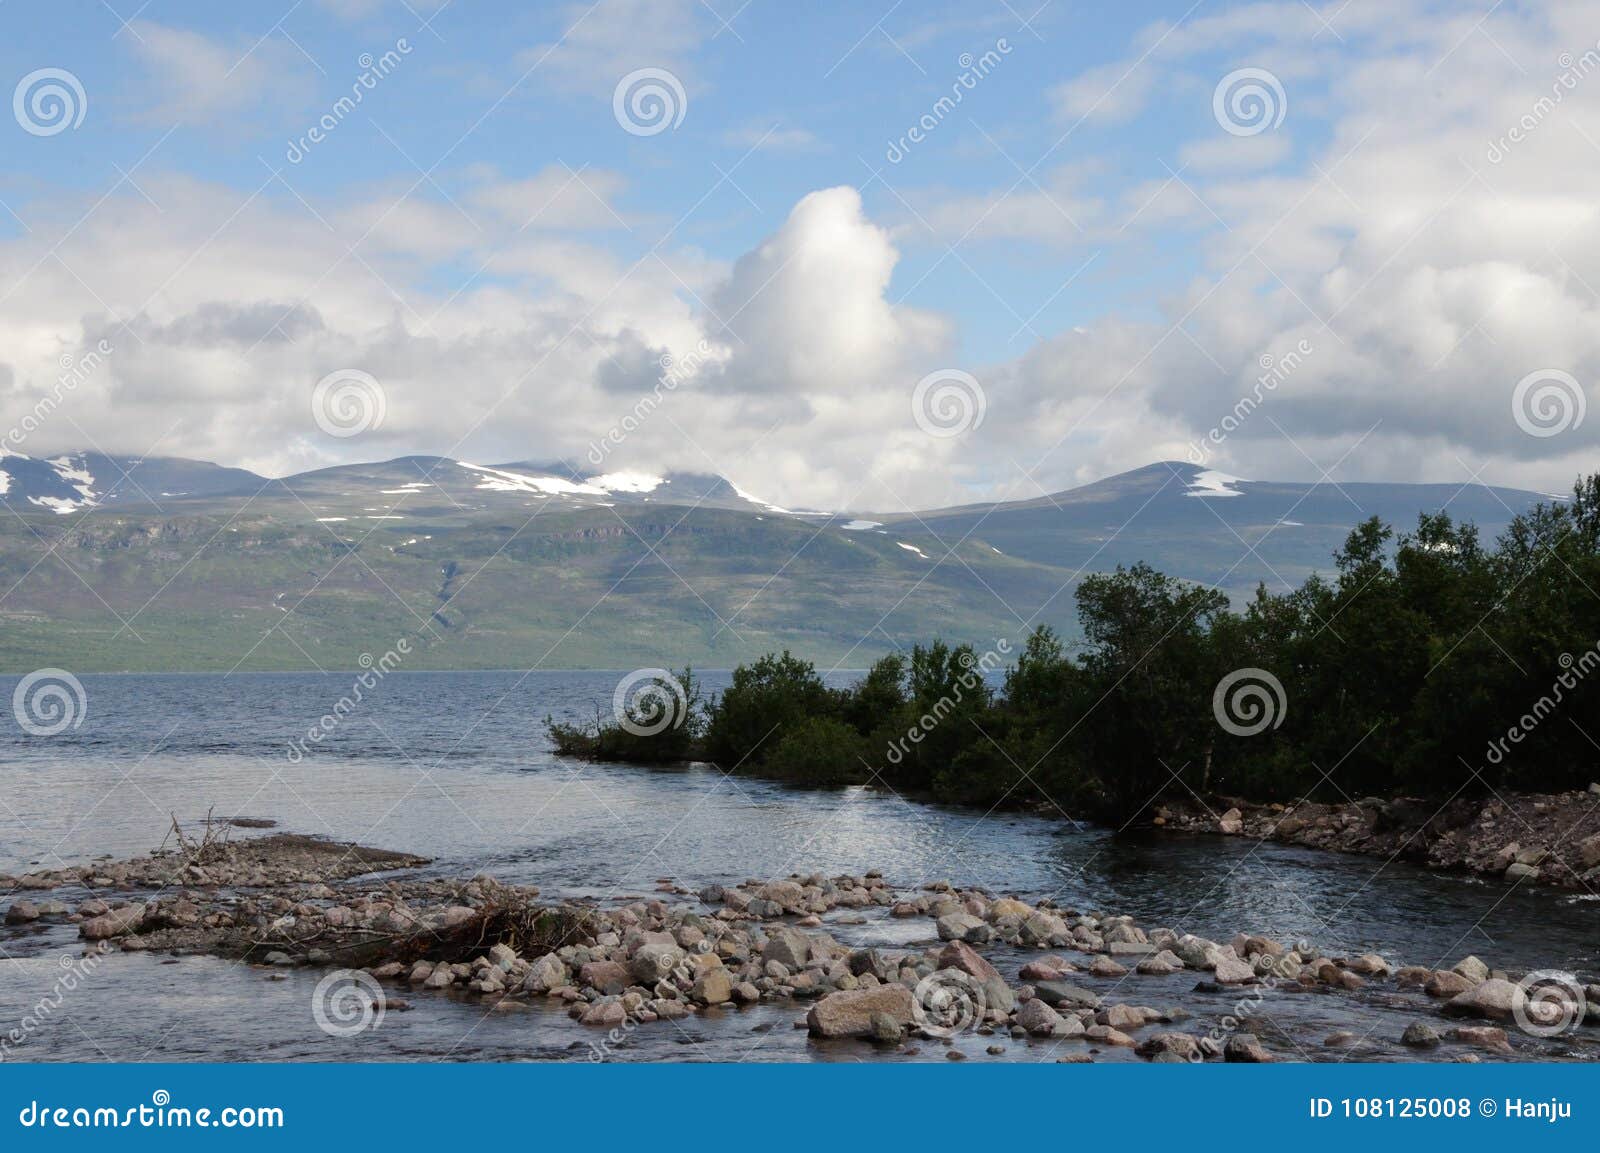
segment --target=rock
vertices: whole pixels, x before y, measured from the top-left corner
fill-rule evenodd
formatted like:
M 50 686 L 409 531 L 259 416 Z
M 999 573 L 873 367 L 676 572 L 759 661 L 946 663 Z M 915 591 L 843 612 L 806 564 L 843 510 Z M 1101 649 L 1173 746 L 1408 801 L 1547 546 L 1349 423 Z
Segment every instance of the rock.
M 1465 1026 L 1454 1029 L 1453 1036 L 1458 1041 L 1503 1054 L 1513 1052 L 1506 1033 L 1502 1028 L 1488 1026 Z
M 1054 915 L 1041 911 L 1036 911 L 1022 922 L 1019 934 L 1023 943 L 1029 945 L 1040 945 L 1048 943 L 1054 938 L 1065 938 L 1069 935 L 1066 923 Z
M 1098 1009 L 1101 1003 L 1100 996 L 1090 991 L 1063 981 L 1039 981 L 1034 984 L 1035 997 L 1053 1008 L 1085 1008 Z
M 436 989 L 446 988 L 453 984 L 455 979 L 455 974 L 452 967 L 446 964 L 437 965 L 423 983 L 425 988 Z
M 1220 984 L 1240 984 L 1256 980 L 1256 975 L 1253 967 L 1240 959 L 1230 950 L 1218 949 L 1214 963 L 1216 980 Z
M 766 943 L 762 950 L 763 960 L 776 961 L 793 972 L 804 968 L 810 956 L 810 940 L 804 932 L 785 926 L 776 926 L 768 931 Z
M 1504 872 L 1505 879 L 1514 881 L 1523 880 L 1537 880 L 1541 875 L 1541 870 L 1537 867 L 1519 862 L 1513 862 Z
M 1131 1036 L 1113 1027 L 1101 1024 L 1097 1024 L 1087 1028 L 1083 1034 L 1086 1040 L 1102 1044 L 1122 1047 L 1133 1048 L 1137 1042 Z
M 1164 1055 L 1170 1055 L 1170 1059 L 1183 1060 L 1197 1060 L 1202 1056 L 1198 1040 L 1189 1034 L 1168 1031 L 1154 1034 L 1140 1043 L 1135 1050 L 1138 1055 L 1153 1059 L 1159 1059 Z
M 1471 989 L 1474 985 L 1473 981 L 1454 971 L 1440 970 L 1432 973 L 1424 985 L 1424 991 L 1428 996 L 1436 998 L 1451 998 Z
M 514 949 L 502 943 L 498 943 L 490 948 L 488 955 L 490 961 L 504 972 L 509 972 L 517 960 L 517 955 Z
M 1341 1030 L 1328 1035 L 1323 1042 L 1323 1046 L 1334 1047 L 1348 1047 L 1356 1043 L 1358 1039 L 1356 1034 L 1350 1031 Z
M 1424 1048 L 1429 1048 L 1437 1046 L 1441 1039 L 1437 1031 L 1425 1023 L 1418 1021 L 1409 1025 L 1401 1036 L 1401 1043 L 1411 1047 Z
M 1475 956 L 1468 956 L 1453 966 L 1451 971 L 1464 977 L 1473 984 L 1478 984 L 1489 977 L 1490 971 L 1487 965 Z
M 1388 963 L 1380 956 L 1368 953 L 1349 959 L 1345 963 L 1345 968 L 1353 972 L 1370 976 L 1386 976 L 1391 971 Z
M 1125 1030 L 1141 1028 L 1145 1023 L 1145 1015 L 1142 1010 L 1128 1005 L 1119 1003 L 1102 1010 L 1096 1015 L 1096 1023 L 1113 1028 Z
M 1120 977 L 1126 975 L 1127 971 L 1126 967 L 1107 957 L 1102 956 L 1095 959 L 1088 970 L 1094 976 L 1110 978 Z
M 1584 869 L 1600 866 L 1600 832 L 1581 840 L 1576 847 Z M 1591 791 L 1595 790 L 1596 786 L 1591 786 Z
M 1167 952 L 1165 957 L 1170 957 L 1171 961 L 1164 959 L 1162 954 L 1141 960 L 1136 967 L 1136 972 L 1142 975 L 1168 975 L 1180 971 L 1182 967 L 1181 963 L 1173 964 L 1178 958 Z
M 1020 901 L 1010 898 L 1001 898 L 990 904 L 986 914 L 987 918 L 991 923 L 1003 917 L 1009 916 L 1017 918 L 1019 922 L 1024 920 L 1034 912 L 1031 907 Z
M 79 925 L 79 935 L 88 940 L 103 940 L 133 932 L 141 926 L 145 918 L 146 908 L 142 905 L 129 905 L 83 921 Z
M 1058 967 L 1059 957 L 1029 962 L 1023 965 L 1019 971 L 1019 976 L 1023 981 L 1057 980 L 1062 979 L 1068 970 Z
M 1432 976 L 1432 971 L 1424 966 L 1404 966 L 1395 971 L 1394 976 L 1397 985 L 1403 987 L 1425 986 Z
M 613 1000 L 598 1002 L 588 1007 L 580 1018 L 580 1023 L 584 1025 L 611 1028 L 623 1025 L 627 1019 L 626 1010 L 620 1001 Z
M 567 977 L 566 965 L 552 952 L 536 959 L 531 966 L 521 985 L 523 991 L 532 994 L 541 994 L 546 993 L 565 984 Z
M 938 968 L 943 969 L 954 969 L 964 972 L 982 982 L 1001 977 L 998 970 L 989 962 L 963 941 L 955 940 L 945 947 L 938 956 Z
M 1197 969 L 1210 969 L 1215 967 L 1215 956 L 1221 948 L 1213 942 L 1196 936 L 1186 934 L 1172 943 L 1170 950 L 1179 957 L 1186 967 Z
M 8 908 L 3 922 L 8 925 L 14 925 L 28 923 L 38 920 L 42 914 L 37 906 L 33 902 L 23 899 L 18 899 Z
M 627 971 L 634 982 L 647 988 L 670 976 L 685 960 L 685 953 L 674 944 L 668 944 L 652 942 L 639 947 L 628 962 Z
M 870 1035 L 873 1040 L 881 1044 L 899 1044 L 904 1040 L 905 1029 L 901 1022 L 892 1014 L 880 1011 L 870 1014 Z
M 1107 948 L 1108 953 L 1115 956 L 1126 956 L 1143 957 L 1153 955 L 1157 952 L 1156 946 L 1148 943 L 1119 941 L 1108 943 Z
M 956 941 L 966 939 L 968 934 L 983 930 L 985 940 L 989 932 L 987 924 L 980 919 L 965 912 L 953 912 L 938 918 L 936 922 L 937 933 L 941 940 Z
M 1476 1016 L 1502 1020 L 1511 1017 L 1514 1008 L 1522 996 L 1521 990 L 1511 982 L 1501 979 L 1489 978 L 1450 999 L 1441 1010 L 1448 1016 Z
M 709 1005 L 726 1003 L 732 998 L 733 984 L 728 971 L 719 966 L 709 968 L 701 974 L 694 984 L 691 995 L 694 1000 Z
M 1016 1016 L 1017 1023 L 1030 1034 L 1036 1036 L 1053 1036 L 1063 1027 L 1064 1019 L 1055 1010 L 1038 998 L 1027 1000 L 1018 1010 Z
M 410 984 L 420 984 L 426 981 L 433 971 L 433 963 L 423 960 L 419 960 L 411 968 L 406 979 Z
M 904 1028 L 914 1022 L 914 1000 L 911 990 L 902 985 L 895 984 L 866 989 L 831 993 L 813 1005 L 806 1017 L 806 1025 L 812 1035 L 822 1037 L 870 1036 L 873 1031 L 873 1015 L 882 1013 L 891 1017 Z
M 1256 1036 L 1248 1033 L 1236 1033 L 1228 1038 L 1223 1050 L 1224 1062 L 1235 1063 L 1271 1063 L 1276 1059 L 1265 1050 Z
M 630 969 L 617 961 L 588 961 L 579 967 L 578 976 L 579 983 L 607 995 L 621 994 L 630 982 Z M 642 983 L 652 987 L 660 978 L 652 973 L 650 980 Z

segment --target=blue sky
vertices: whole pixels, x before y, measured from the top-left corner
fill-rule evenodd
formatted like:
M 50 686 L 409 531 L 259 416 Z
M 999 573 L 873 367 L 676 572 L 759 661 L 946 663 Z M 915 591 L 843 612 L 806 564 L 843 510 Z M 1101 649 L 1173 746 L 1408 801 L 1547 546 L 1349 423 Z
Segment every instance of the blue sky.
M 1593 5 L 1210 3 L 1070 6 L 1059 2 L 820 4 L 683 0 L 528 5 L 371 0 L 226 5 L 114 0 L 1 8 L 0 64 L 9 86 L 44 68 L 65 70 L 82 86 L 83 123 L 46 135 L 6 122 L 0 188 L 0 291 L 25 308 L 0 359 L 0 391 L 12 411 L 38 402 L 50 361 L 112 330 L 123 348 L 77 419 L 39 432 L 36 445 L 219 456 L 271 471 L 410 450 L 510 459 L 572 455 L 654 383 L 656 361 L 710 340 L 714 369 L 672 398 L 680 418 L 639 434 L 614 463 L 642 468 L 722 465 L 795 502 L 926 501 L 1053 488 L 1185 453 L 1242 473 L 1443 478 L 1485 467 L 1498 479 L 1557 486 L 1593 441 L 1580 422 L 1556 438 L 1530 437 L 1510 418 L 1511 392 L 1526 372 L 1559 371 L 1592 388 L 1592 211 L 1539 190 L 1591 168 L 1595 96 L 1580 59 L 1596 38 Z M 384 383 L 386 424 L 367 438 L 330 438 L 304 420 L 304 396 L 326 372 L 355 368 Z M 982 391 L 983 419 L 957 437 L 931 436 L 904 417 L 916 381 L 943 369 L 969 373 Z M 630 133 L 614 111 L 618 82 L 640 68 L 669 74 L 682 120 L 655 134 Z M 1260 364 L 1308 342 L 1321 351 L 1272 392 L 1266 417 L 1205 440 L 1259 383 Z M 1584 74 L 1504 164 L 1483 149 L 1566 72 Z M 1222 84 L 1245 69 L 1266 102 L 1266 123 L 1229 122 Z M 1515 349 L 1494 329 L 1519 301 L 1561 327 Z M 394 64 L 344 112 L 335 105 L 387 51 Z M 336 126 L 308 145 L 307 132 L 329 115 Z

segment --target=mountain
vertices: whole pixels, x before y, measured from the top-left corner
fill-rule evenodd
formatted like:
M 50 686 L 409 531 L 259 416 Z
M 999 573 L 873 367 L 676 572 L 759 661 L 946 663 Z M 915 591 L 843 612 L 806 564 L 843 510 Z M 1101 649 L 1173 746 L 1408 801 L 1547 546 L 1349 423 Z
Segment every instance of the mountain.
M 785 510 L 712 475 L 582 471 L 553 462 L 479 463 L 423 456 L 327 468 L 274 480 L 203 462 L 76 453 L 39 461 L 13 454 L 0 459 L 0 501 L 13 514 L 0 519 L 0 670 L 23 671 L 50 665 L 74 670 L 349 668 L 408 639 L 407 667 L 725 667 L 784 646 L 826 665 L 860 667 L 882 652 L 936 636 L 992 647 L 1002 637 L 1015 646 L 1037 622 L 1076 633 L 1073 588 L 1083 575 L 1140 560 L 1243 597 L 1260 581 L 1279 589 L 1326 567 L 1351 527 L 1372 514 L 1408 529 L 1420 512 L 1444 509 L 1493 535 L 1541 495 L 1483 486 L 1253 482 L 1173 461 L 1039 498 L 932 510 L 845 515 Z

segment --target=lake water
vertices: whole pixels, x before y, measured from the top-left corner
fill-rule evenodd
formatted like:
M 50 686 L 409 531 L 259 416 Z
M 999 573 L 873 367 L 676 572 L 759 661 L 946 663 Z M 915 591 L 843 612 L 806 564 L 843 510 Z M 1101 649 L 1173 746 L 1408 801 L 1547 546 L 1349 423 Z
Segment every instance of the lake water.
M 803 872 L 858 873 L 876 867 L 901 890 L 939 878 L 1080 908 L 1132 913 L 1141 921 L 1224 938 L 1239 930 L 1317 942 L 1326 952 L 1372 950 L 1407 963 L 1439 965 L 1473 952 L 1504 968 L 1564 967 L 1591 973 L 1600 963 L 1600 905 L 1583 897 L 1430 872 L 1409 864 L 1212 837 L 1126 838 L 1048 818 L 928 805 L 879 791 L 803 792 L 702 768 L 666 771 L 573 762 L 554 757 L 542 728 L 545 715 L 573 718 L 609 711 L 617 672 L 392 673 L 323 741 L 296 762 L 289 747 L 352 687 L 353 673 L 83 677 L 88 705 L 83 725 L 53 737 L 29 737 L 10 721 L 0 728 L 0 873 L 62 867 L 100 855 L 129 856 L 157 847 L 175 814 L 187 824 L 215 814 L 272 819 L 283 829 L 429 855 L 438 874 L 492 873 L 504 880 L 539 884 L 547 895 L 613 899 L 651 892 L 660 877 L 690 886 Z M 582 1057 L 594 1035 L 552 1008 L 488 1013 L 477 1003 L 418 993 L 414 1009 L 351 1041 L 324 1037 L 308 1014 L 314 972 L 278 973 L 198 957 L 110 956 L 17 1051 L 31 1059 L 493 1059 Z M 795 1007 L 766 1006 L 638 1029 L 616 1053 L 619 1059 L 851 1059 L 859 1049 L 816 1045 L 791 1027 Z M 1377 1030 L 1362 1057 L 1403 1058 L 1384 999 L 1275 994 L 1259 1010 L 1264 1040 L 1281 1026 L 1289 1054 L 1317 1029 Z M 75 951 L 75 928 L 0 929 L 0 1036 L 51 989 L 63 954 Z M 1188 976 L 1140 979 L 1139 1003 L 1231 1008 L 1237 993 L 1207 999 Z M 866 926 L 836 928 L 840 940 L 905 944 L 930 938 L 932 923 L 874 919 Z M 1007 1059 L 1042 1059 L 1041 1046 L 1008 1042 Z M 1567 1039 L 1522 1055 L 1562 1055 Z M 0 700 L 9 700 L 17 678 L 0 678 Z M 986 1037 L 959 1042 L 980 1057 Z M 722 688 L 727 676 L 707 673 L 707 688 Z

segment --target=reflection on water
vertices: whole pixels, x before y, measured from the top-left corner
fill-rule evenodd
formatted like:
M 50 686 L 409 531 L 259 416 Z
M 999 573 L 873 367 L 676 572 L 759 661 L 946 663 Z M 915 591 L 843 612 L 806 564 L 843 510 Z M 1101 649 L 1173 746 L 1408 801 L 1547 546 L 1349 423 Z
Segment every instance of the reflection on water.
M 432 855 L 442 874 L 485 872 L 561 894 L 607 899 L 647 892 L 664 876 L 689 886 L 802 871 L 857 872 L 876 866 L 901 889 L 940 879 L 1121 913 L 1210 936 L 1242 929 L 1430 965 L 1474 952 L 1504 967 L 1596 967 L 1596 902 L 1430 873 L 1411 865 L 1210 837 L 1121 837 L 1040 817 L 927 806 L 874 790 L 808 793 L 698 767 L 668 772 L 556 759 L 543 738 L 542 718 L 608 709 L 616 673 L 394 673 L 307 758 L 293 764 L 287 746 L 350 689 L 349 674 L 85 677 L 90 704 L 83 728 L 46 741 L 7 727 L 0 739 L 5 804 L 0 809 L 0 872 L 148 851 L 160 842 L 171 817 L 199 820 L 206 811 L 273 819 L 284 828 Z M 272 1059 L 337 1057 L 306 1017 L 310 973 L 270 981 L 262 971 L 194 958 L 163 966 L 158 958 L 116 957 L 91 982 L 116 991 L 73 999 L 95 1026 L 83 1031 L 114 1056 L 133 1057 L 168 1029 L 153 1058 L 256 1056 Z M 554 1057 L 593 1038 L 558 1011 L 541 1008 L 485 1015 L 480 1006 L 420 995 L 415 1008 L 359 1042 L 361 1058 Z M 742 1042 L 773 1058 L 827 1057 L 789 1027 L 794 1009 L 766 1008 L 659 1028 L 641 1052 L 683 1042 L 673 1057 L 735 1059 Z M 40 932 L 0 931 L 0 944 L 15 961 L 0 964 L 0 1012 L 10 1014 L 43 991 L 31 971 L 73 943 L 66 926 Z M 98 1057 L 73 1029 L 51 1028 L 30 1043 L 33 1056 Z M 1283 997 L 1282 1013 L 1339 1016 L 1353 1010 L 1322 996 Z M 1192 1002 L 1193 974 L 1170 990 Z M 902 925 L 886 922 L 873 933 L 904 933 Z M 0 696 L 8 699 L 15 679 L 0 679 Z M 1160 978 L 1140 984 L 1145 998 Z

